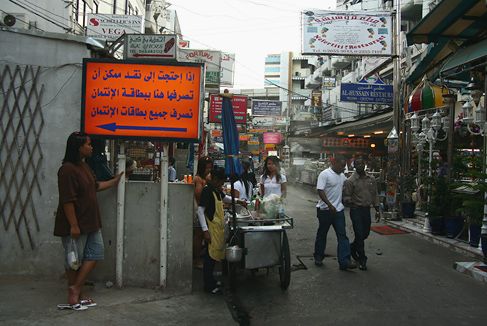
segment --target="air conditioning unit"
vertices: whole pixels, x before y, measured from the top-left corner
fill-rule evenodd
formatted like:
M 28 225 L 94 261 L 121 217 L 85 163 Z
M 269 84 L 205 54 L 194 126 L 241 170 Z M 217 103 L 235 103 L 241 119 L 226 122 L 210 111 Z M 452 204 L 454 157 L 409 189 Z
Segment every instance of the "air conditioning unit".
M 0 20 L 0 25 L 15 28 L 28 29 L 29 27 L 29 23 L 28 21 L 25 13 L 1 13 Z

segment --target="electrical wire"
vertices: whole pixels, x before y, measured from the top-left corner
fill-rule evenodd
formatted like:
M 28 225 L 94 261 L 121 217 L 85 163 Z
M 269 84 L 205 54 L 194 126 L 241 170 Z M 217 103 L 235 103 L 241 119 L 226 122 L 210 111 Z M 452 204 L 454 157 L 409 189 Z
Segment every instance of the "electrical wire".
M 53 20 L 47 18 L 32 10 L 28 8 L 24 5 L 20 4 L 17 2 L 13 0 L 8 0 L 12 3 L 26 10 L 39 17 L 44 19 L 49 22 L 67 31 L 69 31 L 69 29 L 62 25 L 60 23 Z

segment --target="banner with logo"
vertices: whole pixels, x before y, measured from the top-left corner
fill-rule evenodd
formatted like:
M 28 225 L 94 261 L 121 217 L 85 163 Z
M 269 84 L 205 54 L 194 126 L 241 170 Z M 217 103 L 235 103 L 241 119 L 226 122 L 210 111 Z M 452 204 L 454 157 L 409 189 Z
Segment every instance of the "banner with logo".
M 302 27 L 302 54 L 311 54 L 346 55 L 369 56 L 392 56 L 392 17 L 390 12 L 335 11 L 313 10 L 307 10 L 302 13 L 301 19 Z
M 221 66 L 220 85 L 225 86 L 233 87 L 234 81 L 234 74 L 235 58 L 235 54 L 229 53 L 222 53 L 221 62 Z
M 363 79 L 358 83 L 342 83 L 340 86 L 340 101 L 347 102 L 377 104 L 393 104 L 393 85 L 387 85 L 379 78 L 373 77 L 367 80 Z
M 222 53 L 220 51 L 204 50 L 200 50 L 180 48 L 177 52 L 178 61 L 185 62 L 194 62 L 205 63 L 205 86 L 220 86 L 220 69 Z
M 95 14 L 87 14 L 88 21 L 87 26 L 86 36 L 109 41 L 114 41 L 125 34 L 143 33 L 144 24 L 144 20 L 143 16 L 127 15 L 96 14 Z

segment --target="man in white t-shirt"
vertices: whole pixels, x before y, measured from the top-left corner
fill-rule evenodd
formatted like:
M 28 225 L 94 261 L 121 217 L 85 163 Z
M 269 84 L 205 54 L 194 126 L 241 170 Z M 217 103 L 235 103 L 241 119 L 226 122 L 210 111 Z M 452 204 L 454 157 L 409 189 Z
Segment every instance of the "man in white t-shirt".
M 342 197 L 343 185 L 346 179 L 343 173 L 345 165 L 345 161 L 343 157 L 335 157 L 332 161 L 331 167 L 324 170 L 319 174 L 317 182 L 317 191 L 320 198 L 316 206 L 319 225 L 316 236 L 314 254 L 315 266 L 323 266 L 323 260 L 325 255 L 327 232 L 332 224 L 337 237 L 338 244 L 337 255 L 340 270 L 344 270 L 356 268 L 355 264 L 351 262 L 350 255 L 351 253 L 349 240 L 346 234 L 344 208 L 342 201 Z

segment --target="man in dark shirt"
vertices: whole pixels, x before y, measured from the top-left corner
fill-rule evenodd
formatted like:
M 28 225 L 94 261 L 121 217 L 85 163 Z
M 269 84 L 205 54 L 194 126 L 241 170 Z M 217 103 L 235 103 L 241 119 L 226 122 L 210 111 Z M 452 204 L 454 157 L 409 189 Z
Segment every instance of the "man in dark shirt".
M 374 177 L 365 173 L 365 162 L 361 158 L 355 160 L 355 172 L 345 181 L 343 191 L 343 201 L 344 205 L 350 207 L 350 216 L 352 221 L 355 238 L 353 243 L 351 243 L 351 255 L 359 264 L 359 269 L 366 270 L 367 257 L 365 254 L 364 242 L 370 233 L 371 220 L 370 211 L 372 205 L 376 209 L 376 214 L 379 214 L 379 205 L 377 193 L 377 185 Z

